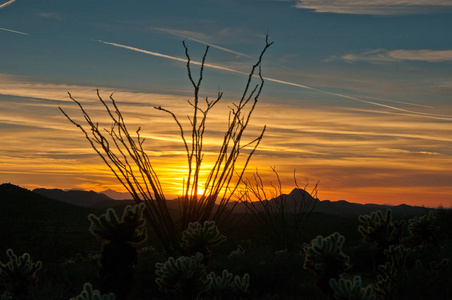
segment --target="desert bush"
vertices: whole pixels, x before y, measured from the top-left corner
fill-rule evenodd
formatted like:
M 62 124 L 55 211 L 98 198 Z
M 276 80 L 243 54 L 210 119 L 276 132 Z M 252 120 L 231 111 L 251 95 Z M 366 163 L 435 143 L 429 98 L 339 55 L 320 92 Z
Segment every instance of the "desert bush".
M 187 102 L 193 113 L 189 120 L 189 129 L 186 133 L 183 125 L 174 113 L 160 106 L 154 108 L 167 113 L 173 118 L 180 130 L 180 134 L 187 156 L 188 173 L 183 185 L 183 193 L 179 199 L 181 209 L 179 219 L 175 221 L 169 212 L 163 190 L 157 174 L 153 168 L 150 158 L 143 147 L 144 140 L 140 135 L 140 127 L 136 132 L 136 137 L 132 136 L 120 111 L 112 95 L 110 96 L 111 104 L 107 104 L 97 91 L 98 99 L 105 108 L 113 124 L 110 129 L 102 130 L 97 123 L 93 121 L 80 102 L 69 94 L 70 99 L 77 104 L 87 125 L 83 126 L 74 120 L 60 107 L 61 111 L 69 121 L 80 129 L 94 150 L 101 158 L 137 203 L 144 203 L 146 207 L 146 218 L 167 253 L 174 253 L 180 250 L 181 240 L 181 232 L 186 229 L 189 223 L 214 220 L 219 227 L 223 220 L 228 217 L 230 211 L 227 207 L 230 200 L 235 194 L 250 160 L 263 136 L 265 127 L 258 137 L 245 144 L 241 142 L 262 90 L 264 81 L 260 71 L 263 55 L 271 45 L 266 37 L 266 43 L 257 60 L 251 69 L 242 94 L 238 102 L 234 103 L 227 118 L 227 127 L 220 149 L 212 167 L 205 181 L 201 182 L 200 173 L 204 156 L 203 143 L 208 113 L 222 99 L 222 92 L 212 101 L 207 97 L 201 102 L 200 91 L 205 63 L 209 47 L 207 47 L 201 62 L 199 76 L 196 81 L 192 75 L 191 60 L 185 42 L 183 43 L 187 59 L 187 73 L 194 90 L 194 100 Z M 239 165 L 239 161 L 245 149 L 249 151 Z M 197 195 L 200 187 L 204 190 L 203 195 Z M 257 84 L 252 83 L 255 76 L 259 80 Z
M 7 254 L 10 260 L 6 263 L 0 262 L 0 285 L 1 289 L 0 291 L 4 297 L 11 297 L 11 299 L 26 299 L 30 296 L 30 292 L 36 287 L 38 280 L 37 273 L 42 267 L 41 261 L 33 262 L 28 253 L 24 253 L 23 255 L 18 257 L 13 251 L 12 249 L 8 249 Z
M 309 194 L 306 190 L 307 184 L 302 190 L 298 185 L 295 174 L 294 175 L 294 183 L 297 188 L 293 190 L 291 194 L 287 195 L 282 193 L 282 184 L 279 176 L 275 168 L 271 168 L 276 177 L 276 185 L 269 183 L 274 189 L 266 191 L 265 185 L 260 175 L 255 171 L 253 181 L 247 178 L 244 179 L 244 190 L 242 191 L 241 200 L 245 205 L 253 220 L 260 228 L 260 232 L 268 243 L 276 250 L 286 249 L 298 251 L 302 243 L 304 231 L 308 217 L 316 205 L 317 183 Z
M 102 292 L 114 292 L 119 299 L 124 299 L 134 284 L 135 269 L 138 259 L 138 245 L 147 238 L 146 230 L 144 226 L 145 222 L 142 216 L 144 205 L 136 205 L 135 207 L 127 206 L 124 210 L 122 217 L 118 217 L 113 209 L 108 209 L 106 214 L 97 217 L 92 214 L 88 217 L 91 223 L 90 232 L 98 238 L 103 243 L 99 261 L 100 268 L 98 274 Z

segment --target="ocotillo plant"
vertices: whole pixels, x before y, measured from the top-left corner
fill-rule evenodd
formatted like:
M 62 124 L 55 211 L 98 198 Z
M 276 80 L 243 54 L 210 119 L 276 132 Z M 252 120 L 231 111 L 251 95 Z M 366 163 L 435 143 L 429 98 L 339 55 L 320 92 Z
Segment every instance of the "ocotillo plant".
M 138 205 L 133 207 L 127 205 L 120 220 L 113 209 L 108 209 L 106 214 L 97 217 L 92 214 L 88 217 L 91 223 L 90 232 L 98 238 L 103 244 L 99 264 L 100 268 L 98 274 L 102 292 L 114 292 L 118 299 L 124 299 L 134 283 L 135 267 L 138 260 L 138 250 L 137 245 L 147 239 L 146 229 L 144 228 L 145 221 L 141 216 L 145 205 Z
M 77 296 L 70 299 L 71 300 L 115 300 L 116 298 L 114 294 L 114 293 L 105 294 L 101 294 L 99 290 L 94 290 L 91 284 L 89 283 L 85 283 L 83 287 L 83 291 L 78 295 Z
M 360 276 L 355 276 L 352 281 L 341 276 L 338 280 L 334 278 L 330 279 L 330 285 L 333 290 L 334 295 L 334 299 L 339 300 L 376 300 L 377 296 L 372 285 L 369 285 L 365 287 L 362 284 L 362 280 Z
M 332 293 L 329 282 L 331 278 L 338 278 L 340 274 L 350 267 L 349 261 L 349 257 L 343 252 L 342 247 L 345 240 L 345 237 L 336 232 L 327 237 L 318 236 L 314 239 L 309 244 L 304 247 L 305 259 L 304 268 L 313 272 L 317 278 L 317 286 L 326 294 L 331 295 Z
M 191 223 L 188 224 L 188 227 L 182 234 L 183 247 L 186 251 L 189 256 L 194 255 L 198 252 L 202 254 L 204 258 L 204 263 L 207 264 L 212 251 L 209 249 L 220 244 L 226 240 L 225 236 L 220 234 L 219 230 L 214 221 L 205 221 L 203 225 L 197 222 Z
M 299 251 L 302 241 L 305 227 L 309 216 L 318 201 L 316 198 L 317 192 L 317 183 L 309 194 L 306 190 L 308 185 L 301 189 L 298 184 L 294 173 L 294 184 L 298 188 L 288 195 L 283 195 L 281 180 L 275 168 L 271 169 L 276 176 L 276 184 L 269 183 L 274 188 L 266 191 L 265 185 L 257 170 L 254 174 L 254 181 L 247 178 L 244 179 L 244 188 L 241 196 L 241 200 L 245 205 L 253 220 L 262 228 L 261 232 L 269 244 L 276 250 L 286 249 Z
M 41 269 L 42 265 L 41 261 L 35 262 L 32 261 L 29 254 L 25 253 L 19 257 L 15 255 L 12 249 L 8 249 L 7 254 L 10 260 L 5 264 L 0 262 L 0 290 L 13 299 L 27 299 L 32 289 L 36 286 L 38 279 L 36 275 L 37 271 Z
M 250 160 L 264 135 L 265 127 L 258 136 L 249 142 L 243 143 L 242 139 L 247 128 L 262 91 L 264 81 L 261 71 L 262 58 L 265 52 L 272 45 L 267 36 L 265 45 L 256 62 L 252 67 L 239 100 L 231 106 L 230 112 L 226 115 L 227 125 L 225 134 L 221 135 L 222 141 L 217 156 L 204 182 L 200 176 L 202 168 L 205 149 L 203 148 L 207 117 L 209 113 L 222 98 L 221 92 L 212 100 L 201 97 L 200 91 L 208 48 L 207 47 L 201 62 L 195 64 L 200 65 L 199 78 L 195 79 L 192 74 L 192 65 L 187 46 L 183 43 L 187 59 L 187 68 L 188 76 L 194 90 L 194 99 L 188 102 L 192 115 L 188 117 L 188 130 L 184 130 L 184 125 L 173 112 L 160 106 L 154 108 L 167 113 L 176 121 L 187 157 L 188 173 L 183 183 L 183 191 L 180 199 L 180 220 L 175 220 L 170 214 L 159 178 L 143 145 L 144 140 L 140 135 L 140 127 L 136 132 L 136 137 L 129 131 L 124 118 L 111 94 L 111 104 L 107 104 L 97 91 L 98 99 L 105 108 L 112 123 L 111 128 L 103 130 L 90 116 L 81 103 L 69 94 L 70 99 L 80 108 L 86 125 L 82 125 L 73 119 L 60 107 L 61 112 L 71 123 L 79 128 L 94 150 L 101 158 L 137 203 L 143 203 L 147 206 L 145 216 L 167 253 L 177 252 L 181 244 L 181 232 L 192 222 L 202 222 L 213 219 L 219 227 L 229 214 L 228 203 L 235 194 Z M 199 188 L 203 189 L 202 195 L 198 195 Z M 257 77 L 257 83 L 253 82 Z
M 209 284 L 205 281 L 206 270 L 205 266 L 202 262 L 204 257 L 201 253 L 197 253 L 196 255 L 189 257 L 182 256 L 176 259 L 173 257 L 169 257 L 168 260 L 163 263 L 157 263 L 155 272 L 158 277 L 156 281 L 162 291 L 163 291 L 174 299 L 185 299 L 189 300 L 196 299 L 203 293 L 209 289 Z

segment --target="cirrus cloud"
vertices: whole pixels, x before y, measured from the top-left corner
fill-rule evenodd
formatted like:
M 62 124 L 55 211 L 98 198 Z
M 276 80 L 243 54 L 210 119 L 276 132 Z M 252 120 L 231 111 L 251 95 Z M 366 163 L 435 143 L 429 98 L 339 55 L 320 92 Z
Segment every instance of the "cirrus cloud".
M 394 50 L 377 49 L 363 52 L 359 54 L 348 54 L 341 57 L 344 61 L 352 63 L 359 61 L 365 61 L 373 63 L 402 62 L 400 61 L 416 61 L 421 62 L 440 63 L 447 62 L 452 63 L 452 50 L 406 50 L 402 49 Z
M 319 13 L 359 14 L 368 15 L 398 15 L 415 14 L 427 12 L 438 11 L 445 8 L 452 8 L 452 1 L 448 0 L 375 0 L 371 1 L 367 0 L 299 0 L 294 6 L 301 9 L 309 9 Z

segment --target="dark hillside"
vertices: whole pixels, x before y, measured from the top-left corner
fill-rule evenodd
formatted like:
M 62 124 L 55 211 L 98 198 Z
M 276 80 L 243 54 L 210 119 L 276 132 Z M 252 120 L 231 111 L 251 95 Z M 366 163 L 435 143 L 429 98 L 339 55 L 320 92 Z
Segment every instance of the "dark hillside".
M 84 208 L 54 200 L 17 186 L 10 184 L 1 184 L 0 189 L 0 258 L 4 259 L 6 250 L 11 247 L 16 253 L 28 252 L 40 259 L 54 259 L 60 257 L 69 257 L 91 246 L 97 249 L 96 240 L 88 233 L 89 223 L 87 217 L 89 213 L 97 213 L 97 210 Z

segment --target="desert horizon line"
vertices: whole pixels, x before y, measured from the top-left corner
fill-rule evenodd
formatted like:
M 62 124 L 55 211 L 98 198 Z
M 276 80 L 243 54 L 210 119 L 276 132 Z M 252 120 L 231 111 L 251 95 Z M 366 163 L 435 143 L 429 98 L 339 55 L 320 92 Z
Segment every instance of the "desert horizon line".
M 0 185 L 10 184 L 32 191 L 40 189 L 49 190 L 60 190 L 66 192 L 74 191 L 87 192 L 94 192 L 98 194 L 102 194 L 108 197 L 113 200 L 118 201 L 127 201 L 134 200 L 128 192 L 119 192 L 111 188 L 96 190 L 77 187 L 73 188 L 43 187 L 43 186 L 32 188 L 25 185 L 21 185 L 8 182 L 2 182 Z M 365 202 L 350 201 L 344 198 L 339 200 L 321 199 L 317 197 L 312 198 L 316 199 L 321 202 L 328 201 L 333 203 L 338 202 L 342 202 L 344 201 L 348 203 L 362 205 L 371 205 L 386 206 L 397 207 L 403 205 L 413 207 L 422 207 L 430 209 L 440 209 L 438 208 L 452 209 L 452 205 L 446 206 L 441 203 L 439 205 L 429 206 L 424 204 L 422 205 L 417 205 L 405 203 L 395 204 L 387 202 L 381 203 L 376 203 L 371 201 Z M 311 195 L 311 192 L 301 187 L 294 186 L 296 187 L 291 188 L 289 192 L 284 192 L 279 195 L 289 195 L 293 191 L 297 189 L 303 190 Z M 171 197 L 166 199 L 168 201 L 173 201 L 177 200 L 178 195 L 167 194 Z M 130 196 L 130 198 L 119 198 L 121 194 L 125 197 Z M 271 197 L 267 200 L 273 200 L 276 197 Z M 239 200 L 232 200 L 232 202 L 236 202 Z

